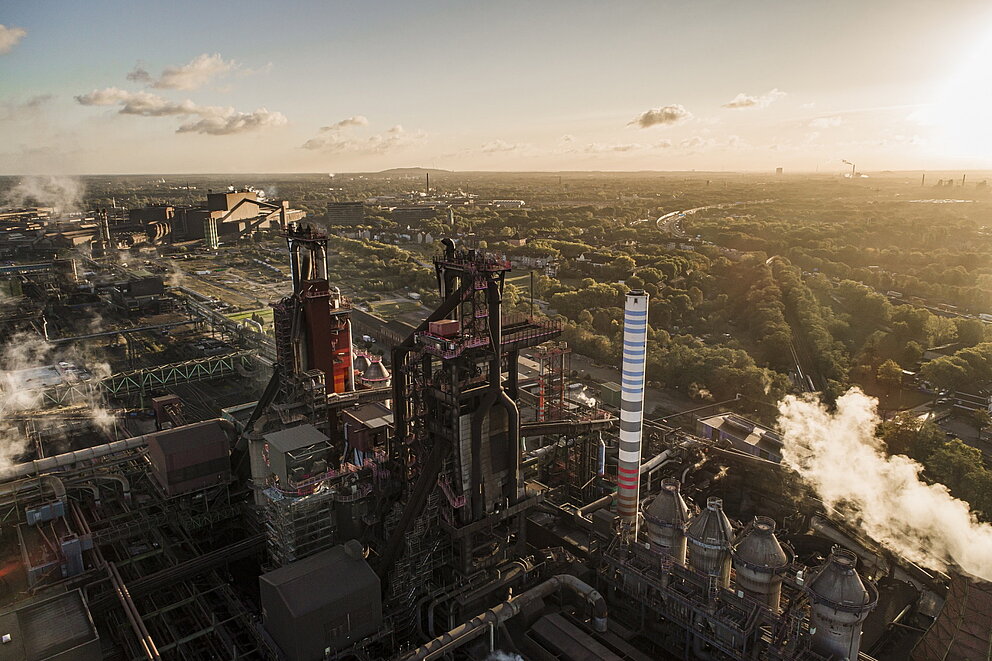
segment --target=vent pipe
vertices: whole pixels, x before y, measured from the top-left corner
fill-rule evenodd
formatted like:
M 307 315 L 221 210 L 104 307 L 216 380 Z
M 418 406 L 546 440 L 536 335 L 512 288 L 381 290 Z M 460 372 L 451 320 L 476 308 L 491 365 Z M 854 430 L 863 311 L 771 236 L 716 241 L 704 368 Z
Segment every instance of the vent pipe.
M 624 315 L 621 410 L 620 415 L 620 440 L 618 470 L 618 512 L 622 524 L 636 535 L 638 513 L 640 470 L 648 313 L 648 294 L 642 290 L 632 290 L 627 294 Z

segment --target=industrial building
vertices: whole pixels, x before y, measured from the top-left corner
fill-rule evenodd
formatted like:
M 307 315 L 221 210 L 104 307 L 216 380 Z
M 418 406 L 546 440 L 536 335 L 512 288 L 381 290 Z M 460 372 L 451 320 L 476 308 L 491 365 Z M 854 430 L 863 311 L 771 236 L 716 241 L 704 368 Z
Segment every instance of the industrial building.
M 332 226 L 337 225 L 354 225 L 361 224 L 365 218 L 365 206 L 363 202 L 359 201 L 352 201 L 350 202 L 331 202 L 327 204 L 326 215 L 327 223 Z
M 134 368 L 97 377 L 70 363 L 15 377 L 36 381 L 55 408 L 71 403 L 57 392 L 74 390 L 80 402 L 114 402 L 129 431 L 60 446 L 46 436 L 0 469 L 0 659 L 244 659 L 298 661 L 333 659 L 489 659 L 496 651 L 526 659 L 873 660 L 987 659 L 990 586 L 961 575 L 940 575 L 883 551 L 850 522 L 823 507 L 771 453 L 754 452 L 775 432 L 747 426 L 731 416 L 706 418 L 694 435 L 650 419 L 643 412 L 649 296 L 636 289 L 625 297 L 621 381 L 602 390 L 614 414 L 571 398 L 569 356 L 559 322 L 540 315 L 506 315 L 501 303 L 510 260 L 445 239 L 433 261 L 441 301 L 416 327 L 383 324 L 376 332 L 385 355 L 372 356 L 352 346 L 353 323 L 371 329 L 376 319 L 358 312 L 328 277 L 327 235 L 289 220 L 283 203 L 271 210 L 249 192 L 211 194 L 204 210 L 224 237 L 260 221 L 283 223 L 292 283 L 272 308 L 274 335 L 266 335 L 140 273 L 115 267 L 106 298 L 143 319 L 145 297 L 169 298 L 179 319 L 71 337 L 66 342 L 121 337 Z M 218 349 L 160 365 L 143 362 L 144 348 L 188 331 L 188 345 Z M 191 226 L 174 207 L 155 207 L 131 218 L 189 236 Z M 154 419 L 136 420 L 149 406 Z

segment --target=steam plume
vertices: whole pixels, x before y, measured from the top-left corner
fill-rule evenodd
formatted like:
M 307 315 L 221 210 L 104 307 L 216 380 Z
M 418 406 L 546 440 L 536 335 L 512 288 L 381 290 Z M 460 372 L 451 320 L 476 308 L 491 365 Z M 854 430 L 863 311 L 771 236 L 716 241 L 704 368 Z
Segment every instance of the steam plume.
M 966 573 L 992 581 L 992 526 L 979 523 L 966 502 L 952 497 L 944 485 L 925 483 L 919 476 L 923 466 L 903 455 L 888 456 L 874 432 L 880 420 L 876 411 L 876 401 L 854 387 L 837 400 L 836 411 L 832 413 L 810 395 L 800 398 L 788 396 L 779 405 L 779 422 L 784 442 L 783 459 L 814 488 L 825 504 L 847 515 L 869 536 L 897 554 L 931 569 L 944 570 L 953 564 Z
M 59 176 L 27 176 L 21 178 L 16 185 L 5 193 L 0 200 L 0 206 L 21 207 L 30 206 L 53 207 L 61 214 L 82 210 L 84 187 L 81 181 L 75 177 Z
M 41 408 L 44 401 L 41 388 L 26 388 L 13 372 L 26 369 L 39 367 L 61 361 L 84 365 L 90 373 L 90 383 L 94 385 L 111 374 L 111 368 L 107 363 L 80 354 L 78 349 L 57 348 L 36 334 L 27 332 L 13 335 L 0 351 L 0 469 L 5 468 L 15 461 L 25 451 L 28 441 L 23 434 L 14 417 L 21 413 Z M 93 387 L 77 406 L 92 425 L 106 434 L 110 434 L 114 431 L 116 420 L 113 414 L 102 406 L 99 387 Z M 60 420 L 47 416 L 38 416 L 35 427 L 41 429 L 58 425 Z M 99 320 L 93 320 L 92 325 L 99 326 Z

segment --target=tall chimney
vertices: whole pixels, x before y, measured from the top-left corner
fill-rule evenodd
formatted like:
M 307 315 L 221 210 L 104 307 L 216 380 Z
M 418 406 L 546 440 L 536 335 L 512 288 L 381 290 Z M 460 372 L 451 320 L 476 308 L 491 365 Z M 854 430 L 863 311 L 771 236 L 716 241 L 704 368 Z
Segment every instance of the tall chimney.
M 627 293 L 624 316 L 621 411 L 620 416 L 620 440 L 618 470 L 618 513 L 623 524 L 636 535 L 638 513 L 640 468 L 648 312 L 648 294 L 642 290 L 633 290 Z

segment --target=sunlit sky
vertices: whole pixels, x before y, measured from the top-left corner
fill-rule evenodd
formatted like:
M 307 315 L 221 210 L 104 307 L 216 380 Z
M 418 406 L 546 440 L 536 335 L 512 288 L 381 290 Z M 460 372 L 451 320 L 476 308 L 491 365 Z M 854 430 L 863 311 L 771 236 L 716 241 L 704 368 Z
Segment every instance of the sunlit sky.
M 986 168 L 992 165 L 992 6 L 988 0 L 860 0 L 502 1 L 498 0 L 305 2 L 203 1 L 139 2 L 6 0 L 0 4 L 0 173 L 348 172 L 414 166 L 464 170 L 766 170 L 841 172 L 849 159 L 861 170 Z

